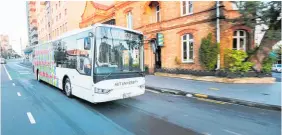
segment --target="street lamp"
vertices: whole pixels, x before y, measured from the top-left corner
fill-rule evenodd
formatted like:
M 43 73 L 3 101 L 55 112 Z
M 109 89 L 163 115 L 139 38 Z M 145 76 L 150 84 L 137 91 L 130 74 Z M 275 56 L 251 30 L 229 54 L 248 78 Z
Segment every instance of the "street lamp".
M 156 53 L 157 43 L 156 45 L 156 40 L 150 40 L 150 44 L 152 48 L 153 53 Z

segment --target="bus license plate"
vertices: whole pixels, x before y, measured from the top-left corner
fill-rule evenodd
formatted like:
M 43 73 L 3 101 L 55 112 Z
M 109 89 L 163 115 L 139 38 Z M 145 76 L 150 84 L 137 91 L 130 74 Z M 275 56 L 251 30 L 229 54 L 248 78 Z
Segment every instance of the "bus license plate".
M 131 93 L 124 93 L 123 96 L 123 98 L 127 98 L 130 97 Z

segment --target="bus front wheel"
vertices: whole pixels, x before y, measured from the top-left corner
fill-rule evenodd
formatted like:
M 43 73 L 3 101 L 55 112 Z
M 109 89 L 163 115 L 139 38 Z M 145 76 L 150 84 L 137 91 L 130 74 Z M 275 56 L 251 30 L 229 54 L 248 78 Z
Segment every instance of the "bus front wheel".
M 66 78 L 64 82 L 64 91 L 67 97 L 72 97 L 72 90 L 71 83 L 69 79 L 70 78 Z

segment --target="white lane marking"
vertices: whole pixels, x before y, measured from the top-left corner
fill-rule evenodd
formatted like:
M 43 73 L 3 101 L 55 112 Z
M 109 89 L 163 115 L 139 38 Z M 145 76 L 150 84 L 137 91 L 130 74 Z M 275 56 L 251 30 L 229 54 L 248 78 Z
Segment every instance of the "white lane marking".
M 28 73 L 26 72 L 30 73 L 30 71 L 22 70 L 16 72 L 23 73 Z
M 4 64 L 4 68 L 10 80 L 12 80 L 12 79 L 10 75 L 5 66 Z
M 220 110 L 214 109 L 212 109 L 213 111 L 220 112 Z
M 243 135 L 239 133 L 238 133 L 225 129 L 222 130 L 224 131 L 234 135 Z
M 27 115 L 31 124 L 35 124 L 36 123 L 31 113 L 29 112 L 27 112 Z
M 19 67 L 25 68 L 30 70 L 31 69 L 17 64 L 15 64 Z
M 193 97 L 193 95 L 191 94 L 186 94 L 186 97 Z
M 30 72 L 19 72 L 19 74 L 30 74 Z
M 17 92 L 17 95 L 20 96 L 21 96 L 20 92 Z
M 13 83 L 13 86 L 15 86 L 15 83 Z
M 150 92 L 159 94 L 160 92 L 152 90 L 147 89 L 145 90 Z

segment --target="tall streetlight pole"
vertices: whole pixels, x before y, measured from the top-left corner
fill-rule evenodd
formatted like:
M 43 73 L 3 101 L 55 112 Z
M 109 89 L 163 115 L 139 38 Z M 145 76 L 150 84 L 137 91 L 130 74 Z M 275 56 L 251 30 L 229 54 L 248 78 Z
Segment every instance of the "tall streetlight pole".
M 216 1 L 216 40 L 219 45 L 220 42 L 220 1 Z M 217 65 L 216 70 L 219 70 L 220 68 L 220 50 L 217 58 Z

